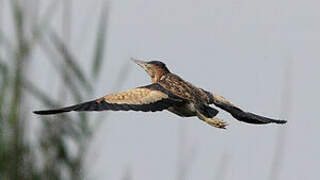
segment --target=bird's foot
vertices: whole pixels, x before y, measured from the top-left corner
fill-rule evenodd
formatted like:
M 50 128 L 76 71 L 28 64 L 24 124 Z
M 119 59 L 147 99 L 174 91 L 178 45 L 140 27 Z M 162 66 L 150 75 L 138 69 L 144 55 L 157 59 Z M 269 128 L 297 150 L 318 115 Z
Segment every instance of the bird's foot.
M 208 124 L 212 126 L 217 128 L 226 129 L 227 124 L 228 126 L 227 122 L 224 121 L 217 117 L 214 117 L 210 118 L 205 116 L 199 112 L 197 112 L 197 114 L 198 118 L 202 120 Z
M 219 118 L 215 117 L 211 118 L 205 118 L 204 121 L 210 125 L 217 128 L 226 129 L 227 124 L 228 126 L 227 122 L 224 121 Z

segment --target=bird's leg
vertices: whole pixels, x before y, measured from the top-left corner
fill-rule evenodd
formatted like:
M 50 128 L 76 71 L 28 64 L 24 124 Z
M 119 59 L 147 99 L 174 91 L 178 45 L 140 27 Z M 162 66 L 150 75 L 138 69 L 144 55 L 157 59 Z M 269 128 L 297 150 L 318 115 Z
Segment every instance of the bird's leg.
M 217 117 L 212 117 L 210 118 L 205 116 L 198 111 L 197 110 L 197 115 L 200 119 L 204 121 L 208 124 L 214 127 L 219 128 L 225 129 L 225 128 L 228 124 L 224 121 Z

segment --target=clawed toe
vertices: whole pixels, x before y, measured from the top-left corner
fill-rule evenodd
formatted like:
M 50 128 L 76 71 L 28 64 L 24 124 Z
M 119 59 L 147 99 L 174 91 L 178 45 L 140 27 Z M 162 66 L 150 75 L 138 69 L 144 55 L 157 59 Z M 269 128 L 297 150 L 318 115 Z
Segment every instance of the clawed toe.
M 224 121 L 216 117 L 212 118 L 206 118 L 205 122 L 212 126 L 217 128 L 226 129 L 227 124 L 228 126 L 227 122 Z

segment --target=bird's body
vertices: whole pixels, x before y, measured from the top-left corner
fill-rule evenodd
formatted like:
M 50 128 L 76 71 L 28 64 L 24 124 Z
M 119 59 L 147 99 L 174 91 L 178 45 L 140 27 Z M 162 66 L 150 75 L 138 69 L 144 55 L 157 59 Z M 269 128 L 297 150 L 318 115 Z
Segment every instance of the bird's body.
M 147 86 L 139 87 L 128 91 L 105 96 L 96 100 L 58 109 L 42 111 L 35 111 L 36 114 L 44 115 L 62 113 L 72 111 L 98 111 L 109 110 L 120 111 L 118 110 L 126 111 L 130 110 L 147 112 L 148 110 L 153 112 L 158 111 L 167 110 L 181 117 L 188 117 L 195 116 L 213 126 L 219 128 L 224 128 L 227 124 L 219 118 L 215 117 L 218 113 L 218 110 L 209 106 L 210 104 L 214 104 L 218 107 L 230 113 L 235 118 L 241 121 L 249 123 L 258 124 L 277 123 L 282 124 L 287 122 L 283 120 L 277 120 L 264 117 L 247 112 L 242 110 L 221 96 L 204 90 L 195 86 L 176 75 L 170 72 L 164 63 L 157 61 L 146 62 L 135 60 L 137 64 L 144 68 L 151 78 L 152 84 Z
M 169 111 L 174 113 L 180 116 L 185 117 L 195 116 L 196 114 L 194 106 L 194 104 L 198 103 L 205 104 L 209 104 L 209 100 L 208 97 L 205 92 L 204 92 L 198 88 L 197 88 L 190 83 L 183 80 L 183 79 L 176 75 L 171 73 L 166 74 L 168 75 L 163 76 L 163 78 L 157 83 L 159 84 L 163 87 L 182 99 L 184 99 L 184 102 L 168 108 Z

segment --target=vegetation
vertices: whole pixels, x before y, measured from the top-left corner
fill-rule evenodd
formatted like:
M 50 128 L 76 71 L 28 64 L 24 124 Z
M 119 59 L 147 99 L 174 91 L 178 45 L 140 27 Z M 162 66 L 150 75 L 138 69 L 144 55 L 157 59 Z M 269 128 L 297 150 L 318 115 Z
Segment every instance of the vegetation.
M 102 9 L 97 35 L 92 62 L 92 72 L 87 75 L 82 69 L 66 44 L 55 30 L 50 29 L 48 23 L 53 16 L 57 7 L 55 3 L 49 7 L 44 16 L 35 17 L 40 20 L 36 22 L 30 21 L 24 1 L 9 0 L 10 10 L 15 31 L 12 39 L 2 30 L 0 30 L 0 49 L 7 53 L 0 54 L 0 157 L 0 179 L 6 180 L 39 179 L 72 179 L 77 180 L 84 179 L 83 160 L 85 154 L 87 150 L 87 144 L 92 135 L 92 128 L 88 122 L 88 118 L 84 113 L 80 113 L 75 116 L 63 115 L 52 117 L 41 117 L 41 121 L 37 121 L 39 128 L 38 136 L 34 141 L 30 136 L 30 132 L 35 128 L 29 126 L 35 119 L 31 121 L 30 112 L 26 112 L 27 103 L 26 99 L 32 97 L 33 101 L 37 100 L 47 107 L 56 107 L 61 103 L 53 99 L 40 89 L 31 81 L 32 77 L 27 74 L 29 64 L 31 64 L 31 57 L 38 45 L 47 57 L 47 58 L 56 70 L 55 76 L 60 77 L 62 85 L 62 91 L 73 97 L 75 102 L 83 101 L 82 94 L 93 94 L 93 89 L 91 83 L 97 81 L 103 60 L 104 56 L 103 50 L 105 42 L 106 18 L 106 9 Z

